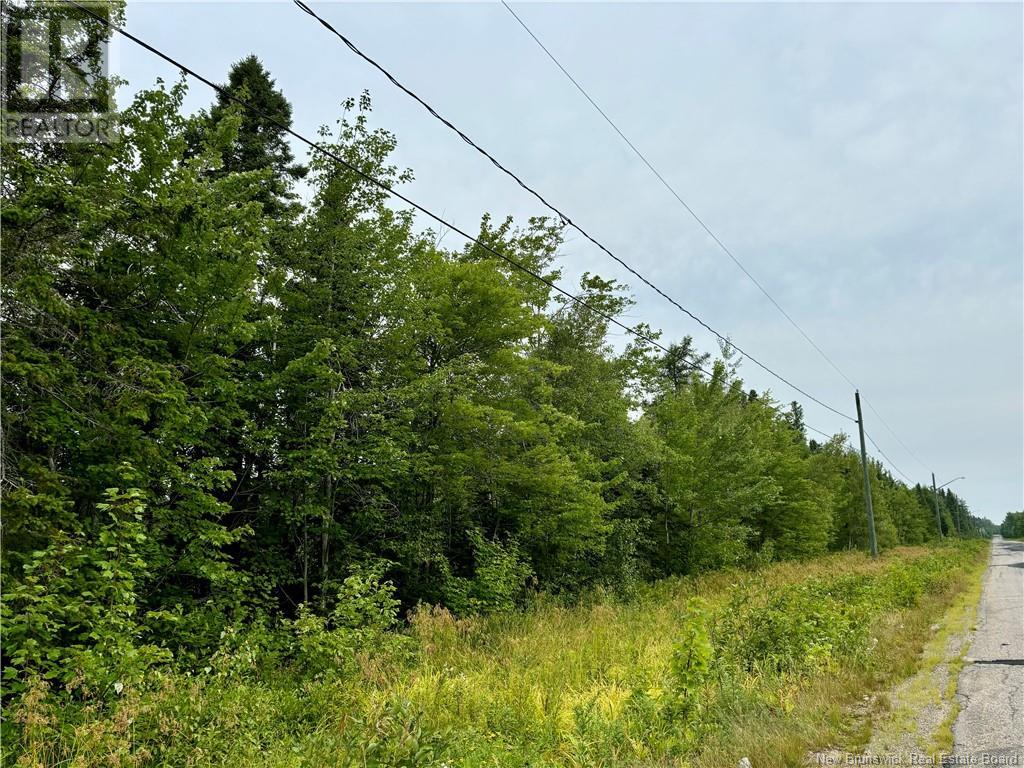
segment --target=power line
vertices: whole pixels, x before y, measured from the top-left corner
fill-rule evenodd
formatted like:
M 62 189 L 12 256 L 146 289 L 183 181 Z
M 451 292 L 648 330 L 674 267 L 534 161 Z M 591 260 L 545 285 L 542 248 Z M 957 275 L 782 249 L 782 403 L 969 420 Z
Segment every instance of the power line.
M 891 467 L 909 483 L 913 483 L 913 481 L 885 454 L 871 435 L 865 431 L 864 434 L 883 458 L 888 462 Z
M 882 424 L 907 453 L 926 471 L 930 471 L 928 467 L 920 459 L 899 437 L 896 433 L 888 424 L 878 411 L 874 407 L 868 399 L 862 398 L 866 404 Z
M 146 42 L 100 16 L 74 0 L 65 1 L 85 11 L 108 27 L 182 71 L 210 87 L 226 98 L 236 103 L 325 156 L 333 160 L 375 186 L 458 234 L 531 277 L 545 284 L 574 303 L 594 313 L 637 338 L 650 344 L 667 353 L 671 350 L 664 346 L 653 337 L 633 327 L 627 325 L 566 290 L 553 281 L 533 271 L 507 255 L 487 244 L 402 194 L 389 185 L 357 167 L 339 155 L 303 135 L 207 78 Z M 697 365 L 691 365 L 708 375 L 713 375 Z
M 65 0 L 103 23 L 109 28 L 224 96 L 292 136 L 312 149 L 331 159 L 389 194 L 407 204 L 530 276 L 544 283 L 576 304 L 594 313 L 637 338 L 654 346 L 666 353 L 670 351 L 653 337 L 625 324 L 562 288 L 552 281 L 536 273 L 401 194 L 388 185 L 350 163 L 336 153 L 301 134 L 167 54 L 73 0 Z M 695 363 L 687 362 L 688 367 L 713 378 L 714 373 Z M 806 428 L 828 439 L 834 435 L 805 423 Z M 778 408 L 768 405 L 777 415 L 782 415 Z
M 831 440 L 834 435 L 831 435 L 826 432 L 804 423 L 804 427 L 826 438 L 827 439 Z
M 856 388 L 855 384 L 778 302 L 702 219 L 590 95 L 570 72 L 561 63 L 505 0 L 501 3 L 506 9 L 558 68 L 667 190 L 719 247 L 817 352 L 850 386 Z
M 847 375 L 779 303 L 682 197 L 664 176 L 620 128 L 582 85 L 567 69 L 505 0 L 501 0 L 503 6 L 555 65 L 665 188 L 718 246 L 827 363 L 851 386 L 856 389 L 856 385 Z M 927 467 L 908 446 L 904 443 L 870 402 L 865 399 L 866 404 L 906 452 L 926 470 Z
M 740 347 L 670 296 L 573 221 L 567 214 L 548 201 L 539 193 L 441 114 L 421 97 L 402 83 L 382 65 L 359 49 L 355 44 L 301 0 L 293 0 L 296 6 L 316 20 L 326 29 L 336 36 L 355 54 L 380 72 L 396 87 L 422 106 L 429 114 L 447 127 L 480 154 L 486 158 L 499 170 L 512 179 L 523 189 L 557 215 L 567 226 L 571 227 L 646 285 L 725 344 L 732 347 L 759 367 L 800 394 L 837 415 L 855 421 L 852 417 L 827 404 L 793 383 Z

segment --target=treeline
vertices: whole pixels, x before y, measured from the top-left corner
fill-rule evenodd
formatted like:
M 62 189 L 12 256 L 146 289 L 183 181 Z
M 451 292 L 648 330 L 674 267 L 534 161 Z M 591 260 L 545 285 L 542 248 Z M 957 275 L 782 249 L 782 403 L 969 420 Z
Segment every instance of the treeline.
M 999 528 L 999 533 L 1004 537 L 1009 538 L 1024 539 L 1024 512 L 1009 512 L 1006 516 Z
M 439 602 L 457 613 L 508 609 L 533 589 L 572 596 L 596 585 L 624 592 L 646 579 L 867 546 L 860 461 L 843 434 L 823 443 L 807 439 L 797 403 L 780 411 L 769 395 L 745 389 L 730 349 L 713 358 L 684 337 L 665 355 L 641 343 L 612 347 L 607 319 L 561 297 L 478 246 L 445 246 L 439 233 L 418 229 L 410 212 L 390 207 L 382 191 L 319 154 L 298 165 L 281 130 L 220 100 L 200 115 L 182 115 L 184 85 L 143 92 L 121 113 L 122 141 L 108 145 L 3 145 L 3 480 L 4 664 L 9 681 L 32 671 L 59 677 L 90 648 L 188 661 L 209 657 L 233 626 L 266 626 L 300 611 L 337 616 L 358 579 L 392 581 L 403 606 Z M 905 487 L 873 461 L 870 467 L 879 544 L 885 548 L 938 538 L 931 490 Z M 369 124 L 370 99 L 349 100 L 335 129 L 321 131 L 323 142 L 366 173 L 397 186 L 413 177 L 388 161 L 397 139 Z M 549 279 L 559 279 L 560 226 L 540 217 L 521 226 L 484 216 L 479 239 Z M 292 108 L 255 57 L 235 65 L 227 85 L 287 125 Z M 625 286 L 588 273 L 577 288 L 590 306 L 620 318 L 633 306 Z M 939 502 L 944 534 L 955 533 L 964 503 L 947 490 Z
M 939 488 L 936 494 L 928 488 L 916 484 L 915 489 L 922 501 L 926 499 L 935 499 L 933 503 L 937 505 L 943 524 L 944 535 L 975 536 L 990 536 L 996 531 L 996 527 L 990 520 L 973 515 L 965 501 L 949 488 Z

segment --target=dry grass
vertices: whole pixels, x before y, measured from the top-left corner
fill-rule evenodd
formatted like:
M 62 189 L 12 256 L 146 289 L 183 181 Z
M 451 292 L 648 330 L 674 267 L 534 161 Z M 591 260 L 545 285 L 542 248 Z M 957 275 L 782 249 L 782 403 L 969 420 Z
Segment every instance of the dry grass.
M 874 560 L 857 553 L 834 554 L 814 562 L 777 564 L 756 572 L 724 572 L 657 583 L 628 603 L 605 596 L 577 608 L 542 599 L 524 613 L 458 620 L 442 609 L 420 610 L 409 628 L 419 651 L 411 663 L 364 658 L 357 678 L 303 679 L 284 669 L 276 679 L 165 676 L 142 691 L 130 691 L 103 712 L 64 711 L 49 697 L 23 704 L 21 714 L 43 724 L 25 732 L 20 765 L 305 766 L 549 766 L 686 765 L 733 768 L 744 754 L 758 767 L 803 765 L 810 750 L 841 743 L 852 745 L 865 742 L 864 726 L 849 716 L 858 701 L 913 671 L 932 622 L 964 587 L 978 556 L 969 549 L 903 549 Z M 882 589 L 908 568 L 939 575 L 952 568 L 958 575 L 923 595 L 911 608 L 871 612 L 871 636 L 878 639 L 869 652 L 843 655 L 838 648 L 819 653 L 811 663 L 791 668 L 744 664 L 719 647 L 712 675 L 687 694 L 697 715 L 685 729 L 671 712 L 680 695 L 672 662 L 693 597 L 703 598 L 712 616 L 733 610 L 737 596 L 751 599 L 745 610 L 754 618 L 759 606 L 796 584 L 841 584 L 846 577 L 862 576 Z

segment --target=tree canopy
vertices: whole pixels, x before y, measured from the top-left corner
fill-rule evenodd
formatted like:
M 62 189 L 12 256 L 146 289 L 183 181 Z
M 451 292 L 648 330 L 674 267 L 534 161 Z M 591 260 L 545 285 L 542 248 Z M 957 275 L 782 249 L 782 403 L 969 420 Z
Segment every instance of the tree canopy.
M 222 99 L 197 116 L 183 115 L 184 84 L 142 92 L 121 113 L 123 140 L 65 153 L 30 145 L 3 144 L 3 453 L 5 624 L 4 664 L 9 681 L 32 669 L 57 680 L 89 657 L 102 675 L 116 643 L 135 649 L 125 658 L 208 658 L 230 627 L 346 611 L 354 577 L 369 572 L 392 583 L 399 604 L 439 603 L 458 613 L 508 609 L 536 590 L 572 596 L 597 585 L 626 593 L 644 580 L 867 546 L 859 458 L 842 434 L 822 444 L 806 439 L 801 408 L 746 389 L 731 351 L 700 352 L 689 338 L 666 340 L 667 355 L 642 343 L 614 344 L 604 315 L 622 318 L 632 305 L 627 286 L 586 273 L 577 292 L 602 314 L 572 303 L 477 245 L 448 246 L 355 173 L 317 154 L 297 166 L 282 130 Z M 874 461 L 870 465 L 880 546 L 922 543 L 939 537 L 930 490 L 905 487 Z M 397 138 L 370 123 L 370 98 L 346 101 L 339 121 L 322 139 L 355 166 L 393 186 L 408 182 L 412 174 L 389 163 Z M 478 239 L 540 274 L 557 280 L 562 227 L 543 217 L 522 223 L 483 216 Z M 292 109 L 255 56 L 234 66 L 227 87 L 288 126 Z M 948 489 L 939 498 L 943 534 L 954 534 L 969 513 Z M 305 176 L 309 202 L 299 203 L 296 185 Z

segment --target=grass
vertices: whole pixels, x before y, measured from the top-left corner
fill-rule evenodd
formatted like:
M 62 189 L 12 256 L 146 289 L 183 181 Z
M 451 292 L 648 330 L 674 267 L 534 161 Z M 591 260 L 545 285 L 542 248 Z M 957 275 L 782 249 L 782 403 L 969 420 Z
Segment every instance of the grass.
M 705 747 L 694 765 L 722 767 L 735 766 L 738 754 L 748 756 L 754 766 L 787 766 L 815 764 L 817 755 L 860 755 L 880 729 L 895 735 L 913 727 L 914 707 L 939 693 L 927 687 L 927 679 L 934 666 L 946 659 L 942 652 L 952 632 L 962 631 L 972 619 L 986 562 L 982 552 L 943 590 L 926 596 L 913 607 L 881 614 L 874 622 L 872 634 L 879 639 L 870 664 L 854 664 L 808 679 L 790 712 L 775 717 L 770 710 L 747 705 L 742 717 L 735 720 L 719 739 Z M 898 711 L 885 711 L 886 698 L 879 692 L 917 673 L 916 679 L 925 681 Z M 940 633 L 930 638 L 934 618 L 947 611 Z M 956 671 L 951 664 L 952 689 L 945 692 L 948 698 L 955 692 Z M 944 751 L 940 740 L 933 744 L 934 754 Z M 880 701 L 883 712 L 876 712 Z
M 938 635 L 947 638 L 953 634 L 960 634 L 965 636 L 976 628 L 974 624 L 983 586 L 983 577 L 988 563 L 982 559 L 968 576 L 968 588 L 958 595 L 946 616 L 943 628 Z M 943 694 L 943 701 L 949 704 L 948 713 L 933 736 L 930 751 L 933 757 L 951 753 L 953 746 L 953 727 L 960 710 L 960 706 L 955 694 L 960 673 L 966 662 L 966 656 L 969 649 L 969 641 L 964 640 L 956 657 L 950 660 L 948 666 L 948 678 Z M 924 667 L 928 668 L 933 662 L 934 655 L 927 654 Z
M 157 672 L 142 686 L 128 686 L 116 700 L 67 703 L 67 698 L 36 687 L 16 709 L 18 765 L 261 766 L 601 766 L 624 765 L 734 767 L 744 755 L 757 767 L 802 765 L 811 749 L 865 738 L 849 712 L 863 697 L 912 672 L 933 620 L 967 587 L 984 551 L 965 543 L 956 547 L 899 549 L 874 560 L 857 553 L 832 554 L 814 562 L 777 564 L 754 572 L 722 572 L 650 585 L 629 603 L 597 594 L 589 604 L 572 607 L 540 598 L 525 612 L 458 620 L 442 609 L 420 610 L 411 619 L 412 657 L 360 652 L 355 673 L 300 675 L 293 668 L 224 664 L 199 675 Z
M 936 761 L 952 748 L 952 726 L 959 711 L 955 695 L 958 676 L 968 649 L 967 634 L 972 629 L 987 561 L 979 556 L 962 574 L 951 599 L 941 595 L 909 612 L 902 618 L 888 650 L 891 655 L 889 682 L 896 683 L 892 690 L 873 697 L 871 706 L 863 708 L 850 727 L 857 733 L 841 741 L 846 755 L 898 756 L 904 764 L 910 764 L 915 757 L 929 756 Z M 920 642 L 908 642 L 913 637 Z M 942 609 L 948 602 L 944 615 Z

